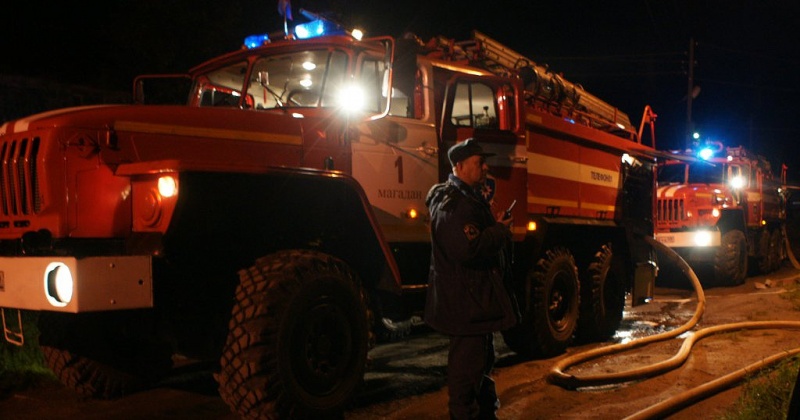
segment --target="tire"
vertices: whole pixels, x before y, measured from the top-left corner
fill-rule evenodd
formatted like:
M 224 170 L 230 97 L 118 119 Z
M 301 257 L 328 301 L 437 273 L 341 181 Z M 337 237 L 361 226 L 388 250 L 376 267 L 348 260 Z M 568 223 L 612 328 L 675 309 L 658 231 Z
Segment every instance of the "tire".
M 281 252 L 259 259 L 252 268 L 239 272 L 240 280 L 229 326 L 229 334 L 221 356 L 221 371 L 217 377 L 221 398 L 242 418 L 260 419 L 303 418 L 323 418 L 339 414 L 361 384 L 365 368 L 369 334 L 367 305 L 360 283 L 355 275 L 342 261 L 318 252 L 294 250 Z
M 564 353 L 571 342 L 577 325 L 580 288 L 576 265 L 573 257 L 567 249 L 557 248 L 547 251 L 545 256 L 539 260 L 526 279 L 526 290 L 523 296 L 525 300 L 521 323 L 502 333 L 507 345 L 515 352 L 525 357 L 534 358 L 545 358 Z
M 50 368 L 64 385 L 83 396 L 92 398 L 111 399 L 134 393 L 151 387 L 166 375 L 172 367 L 171 350 L 167 344 L 145 327 L 147 316 L 138 311 L 130 312 L 70 314 L 43 312 L 40 316 L 38 325 L 40 332 L 39 341 L 46 365 Z
M 612 337 L 619 327 L 622 321 L 625 302 L 625 290 L 624 283 L 618 272 L 612 269 L 613 256 L 610 243 L 601 247 L 594 256 L 593 260 L 585 272 L 581 284 L 580 309 L 576 336 L 583 342 L 604 341 Z
M 722 285 L 740 285 L 744 283 L 747 273 L 748 258 L 746 244 L 746 239 L 744 233 L 738 230 L 731 230 L 723 235 L 721 239 L 721 245 L 715 256 L 714 267 L 714 274 L 715 284 Z
M 776 256 L 774 248 L 774 243 L 772 242 L 770 232 L 765 229 L 760 235 L 759 244 L 759 255 L 757 259 L 758 269 L 758 274 L 765 274 L 773 271 L 776 264 L 774 260 Z

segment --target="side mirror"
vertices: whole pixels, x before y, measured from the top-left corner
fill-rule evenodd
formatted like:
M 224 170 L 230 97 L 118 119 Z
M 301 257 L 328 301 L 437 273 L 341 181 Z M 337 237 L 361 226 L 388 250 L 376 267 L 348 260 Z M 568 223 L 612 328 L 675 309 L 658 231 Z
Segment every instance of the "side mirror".
M 382 41 L 385 48 L 384 61 L 384 71 L 381 86 L 381 94 L 387 99 L 384 108 L 380 114 L 370 116 L 365 120 L 374 120 L 381 119 L 387 116 L 391 108 L 392 79 L 393 75 L 392 71 L 394 55 L 394 39 L 390 37 L 380 37 L 381 42 Z

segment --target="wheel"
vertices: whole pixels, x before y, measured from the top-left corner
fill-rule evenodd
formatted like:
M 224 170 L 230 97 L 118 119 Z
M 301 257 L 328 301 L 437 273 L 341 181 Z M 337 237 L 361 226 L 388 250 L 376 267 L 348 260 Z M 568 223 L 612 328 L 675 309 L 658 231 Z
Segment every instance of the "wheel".
M 759 272 L 763 274 L 769 273 L 778 270 L 784 257 L 782 233 L 780 229 L 774 229 L 772 232 L 764 231 L 761 236 L 759 243 L 760 255 L 758 259 L 758 264 Z
M 221 358 L 221 371 L 217 377 L 221 398 L 242 418 L 317 418 L 335 415 L 341 411 L 362 381 L 365 368 L 369 334 L 367 305 L 358 278 L 341 260 L 317 252 L 296 250 L 281 252 L 259 259 L 252 268 L 239 272 L 240 280 L 229 326 L 229 333 Z
M 576 336 L 585 342 L 606 340 L 614 335 L 622 322 L 625 300 L 625 289 L 623 280 L 617 271 L 612 269 L 612 262 L 613 256 L 610 243 L 601 247 L 588 267 L 581 282 L 581 288 L 580 309 Z
M 783 237 L 782 233 L 780 229 L 776 229 L 772 231 L 770 239 L 771 264 L 770 271 L 771 272 L 777 271 L 781 266 L 782 262 L 784 258 Z
M 83 396 L 94 398 L 112 399 L 148 388 L 164 377 L 172 367 L 171 350 L 167 344 L 146 328 L 148 316 L 138 311 L 125 312 L 69 314 L 46 312 L 41 313 L 38 324 L 40 332 L 39 341 L 46 365 L 50 368 L 64 385 Z
M 746 239 L 743 232 L 736 230 L 731 230 L 723 235 L 721 239 L 721 245 L 715 256 L 714 267 L 714 278 L 716 284 L 725 285 L 739 285 L 744 283 L 747 273 L 747 267 L 748 259 L 746 245 Z
M 521 323 L 502 333 L 507 345 L 518 354 L 531 358 L 550 357 L 563 353 L 571 342 L 577 323 L 579 307 L 579 283 L 576 265 L 573 257 L 566 249 L 558 248 L 546 252 L 545 256 L 539 260 L 526 279 L 525 303 Z

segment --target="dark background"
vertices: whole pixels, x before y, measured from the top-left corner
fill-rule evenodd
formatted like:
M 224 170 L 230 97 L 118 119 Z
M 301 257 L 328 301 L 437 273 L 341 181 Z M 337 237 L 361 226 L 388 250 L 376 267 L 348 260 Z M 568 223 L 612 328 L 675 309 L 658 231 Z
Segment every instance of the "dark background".
M 768 157 L 777 169 L 782 162 L 790 165 L 790 179 L 800 184 L 800 122 L 798 116 L 800 53 L 800 1 L 693 0 L 587 1 L 326 0 L 292 0 L 295 22 L 303 21 L 299 8 L 330 14 L 345 25 L 362 27 L 368 35 L 400 35 L 409 30 L 424 40 L 439 35 L 464 41 L 475 28 L 558 73 L 624 112 L 638 125 L 645 105 L 650 105 L 658 115 L 656 126 L 658 149 L 675 149 L 686 145 L 689 53 L 691 39 L 695 41 L 695 83 L 701 93 L 693 100 L 692 119 L 697 132 L 731 146 L 742 145 Z M 245 36 L 282 29 L 282 19 L 277 11 L 277 0 L 229 0 L 212 2 L 196 0 L 114 0 L 98 4 L 14 0 L 4 5 L 0 27 L 0 75 L 24 76 L 101 89 L 129 92 L 134 75 L 145 73 L 182 72 L 214 56 L 239 48 Z

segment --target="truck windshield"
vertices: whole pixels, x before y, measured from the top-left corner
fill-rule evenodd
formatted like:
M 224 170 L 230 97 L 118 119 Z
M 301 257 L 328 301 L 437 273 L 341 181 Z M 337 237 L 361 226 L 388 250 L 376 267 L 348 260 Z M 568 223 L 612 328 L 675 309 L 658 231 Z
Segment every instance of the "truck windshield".
M 248 74 L 246 62 L 238 63 L 206 73 L 198 78 L 198 96 L 200 106 L 244 107 L 258 109 L 269 109 L 283 107 L 320 107 L 336 105 L 336 96 L 344 84 L 348 59 L 347 54 L 341 51 L 325 49 L 323 50 L 309 50 L 259 58 L 253 64 L 249 79 L 245 82 L 245 78 Z
M 688 164 L 688 180 L 684 179 L 687 164 L 681 163 L 661 165 L 658 169 L 658 185 L 690 183 L 709 184 L 719 184 L 724 183 L 724 178 L 725 170 L 724 165 L 702 162 Z
M 698 163 L 689 164 L 689 183 L 712 184 L 720 184 L 724 183 L 724 165 L 700 162 Z
M 682 163 L 676 164 L 667 164 L 658 166 L 657 177 L 657 181 L 659 185 L 676 184 L 684 183 L 684 180 L 686 165 Z

